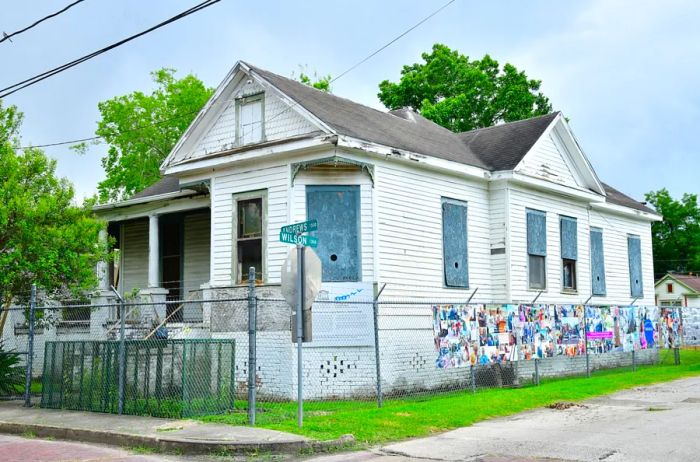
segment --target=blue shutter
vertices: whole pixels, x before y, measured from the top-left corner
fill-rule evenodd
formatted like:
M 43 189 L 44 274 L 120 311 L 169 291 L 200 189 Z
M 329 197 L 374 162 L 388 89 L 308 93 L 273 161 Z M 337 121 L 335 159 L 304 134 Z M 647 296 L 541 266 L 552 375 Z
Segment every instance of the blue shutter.
M 526 210 L 527 220 L 527 252 L 531 255 L 546 256 L 546 216 L 544 212 L 528 209 Z
M 604 260 L 603 237 L 602 230 L 596 229 L 591 229 L 590 237 L 591 253 L 591 266 L 592 288 L 592 295 L 606 295 L 605 271 Z
M 312 234 L 318 237 L 318 247 L 316 251 L 322 263 L 322 280 L 335 282 L 356 281 L 361 280 L 360 271 L 360 186 L 306 186 L 307 210 L 307 219 L 316 219 L 318 223 L 318 230 Z
M 443 201 L 442 206 L 443 230 L 443 263 L 444 269 L 445 285 L 451 287 L 468 287 L 468 259 L 467 236 L 467 206 L 459 204 L 454 201 Z
M 577 260 L 577 222 L 575 218 L 565 217 L 560 217 L 560 229 L 561 251 L 561 259 Z
M 639 236 L 628 236 L 628 254 L 631 297 L 643 297 L 642 269 L 641 260 L 641 244 Z

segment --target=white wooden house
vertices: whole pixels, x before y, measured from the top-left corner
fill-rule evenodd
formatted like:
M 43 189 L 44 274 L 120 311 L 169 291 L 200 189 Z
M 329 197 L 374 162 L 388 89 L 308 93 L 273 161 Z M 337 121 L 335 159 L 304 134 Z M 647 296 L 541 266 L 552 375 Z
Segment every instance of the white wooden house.
M 126 201 L 96 207 L 96 212 L 110 223 L 109 232 L 116 238 L 121 257 L 118 271 L 104 271 L 103 288 L 114 282 L 123 293 L 134 290 L 184 299 L 201 290 L 234 287 L 246 283 L 248 266 L 255 266 L 257 283 L 270 288 L 280 283 L 280 268 L 290 248 L 277 238 L 282 225 L 314 218 L 319 222 L 317 251 L 322 260 L 324 284 L 328 291 L 358 290 L 366 297 L 386 282 L 385 296 L 467 299 L 476 290 L 472 301 L 566 303 L 655 304 L 650 224 L 660 218 L 654 211 L 600 181 L 561 112 L 456 135 L 409 110 L 382 112 L 241 62 L 235 65 L 162 165 L 163 180 Z M 184 311 L 182 322 L 202 316 Z

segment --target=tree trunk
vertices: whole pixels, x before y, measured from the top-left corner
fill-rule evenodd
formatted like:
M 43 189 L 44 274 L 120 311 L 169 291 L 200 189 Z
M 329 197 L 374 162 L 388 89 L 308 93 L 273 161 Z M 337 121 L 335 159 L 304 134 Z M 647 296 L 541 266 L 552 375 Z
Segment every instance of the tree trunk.
M 5 326 L 8 315 L 11 302 L 11 299 L 9 299 L 4 302 L 0 308 L 1 312 L 0 313 L 0 339 L 2 339 L 4 335 L 4 326 Z

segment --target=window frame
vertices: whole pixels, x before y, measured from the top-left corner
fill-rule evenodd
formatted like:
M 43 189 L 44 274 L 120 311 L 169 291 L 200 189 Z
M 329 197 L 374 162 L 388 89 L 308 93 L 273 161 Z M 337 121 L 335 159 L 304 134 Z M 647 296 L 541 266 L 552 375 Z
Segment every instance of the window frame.
M 575 217 L 560 215 L 559 218 L 560 250 L 561 272 L 561 291 L 565 293 L 577 293 L 578 289 L 578 283 L 577 279 L 578 275 L 577 267 L 578 247 L 578 223 Z M 575 241 L 576 258 L 570 258 L 570 256 L 564 256 L 564 233 L 562 232 L 564 224 L 566 221 L 574 223 L 576 233 L 574 236 Z M 572 266 L 572 284 L 570 288 L 565 285 L 565 273 L 567 264 Z
M 547 232 L 547 213 L 544 211 L 530 208 L 526 208 L 525 211 L 526 218 L 525 223 L 525 231 L 526 237 L 525 241 L 526 245 L 526 255 L 527 287 L 528 290 L 537 291 L 546 291 L 548 286 L 547 281 L 547 238 L 546 240 Z M 544 255 L 535 254 L 530 252 L 528 217 L 530 214 L 543 216 L 544 220 Z M 530 261 L 531 258 L 542 258 L 543 276 L 543 282 L 542 287 L 533 287 L 530 275 L 531 266 Z
M 468 231 L 469 225 L 469 211 L 468 202 L 461 200 L 445 197 L 441 197 L 440 207 L 441 213 L 441 225 L 442 265 L 442 278 L 443 288 L 450 289 L 470 289 L 469 257 L 469 235 Z M 465 208 L 464 209 L 465 215 L 465 224 L 466 258 L 466 285 L 449 285 L 447 282 L 447 274 L 445 266 L 445 252 L 444 229 L 444 204 L 449 204 Z
M 644 274 L 642 263 L 642 254 L 641 235 L 627 234 L 627 244 L 628 266 L 628 272 L 630 287 L 630 296 L 634 298 L 643 298 L 644 296 L 643 274 Z M 639 293 L 635 293 L 635 288 L 633 283 L 632 256 L 630 243 L 637 240 L 639 253 L 638 255 L 639 259 Z
M 589 246 L 591 277 L 591 292 L 592 296 L 607 296 L 606 272 L 605 269 L 605 238 L 604 229 L 597 227 L 591 227 L 589 231 Z M 600 291 L 596 292 L 594 281 L 595 276 L 594 271 L 593 248 L 593 237 L 594 233 L 600 234 L 601 268 L 602 283 L 603 289 Z
M 231 235 L 232 249 L 232 267 L 231 276 L 233 285 L 244 285 L 249 282 L 243 280 L 243 270 L 238 268 L 238 247 L 239 243 L 238 230 L 239 221 L 238 217 L 239 211 L 239 202 L 257 199 L 261 199 L 262 206 L 261 227 L 262 231 L 261 242 L 261 264 L 262 282 L 266 283 L 268 280 L 266 256 L 267 256 L 268 235 L 268 189 L 262 189 L 247 192 L 235 193 L 232 196 L 232 204 L 233 208 L 232 219 L 232 231 Z M 244 238 L 249 241 L 252 238 Z
M 264 92 L 258 93 L 235 99 L 235 114 L 236 119 L 235 134 L 236 146 L 242 146 L 251 145 L 263 142 L 266 140 L 265 124 L 265 103 Z M 241 111 L 242 107 L 248 104 L 260 101 L 261 105 L 261 117 L 260 121 L 261 127 L 261 134 L 259 140 L 244 144 L 242 139 L 243 133 L 241 133 Z

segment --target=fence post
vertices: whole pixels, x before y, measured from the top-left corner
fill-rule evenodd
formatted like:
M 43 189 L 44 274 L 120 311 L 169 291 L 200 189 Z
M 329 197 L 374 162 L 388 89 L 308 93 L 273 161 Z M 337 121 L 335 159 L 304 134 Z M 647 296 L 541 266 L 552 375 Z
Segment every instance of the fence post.
M 31 386 L 33 363 L 34 337 L 35 312 L 36 304 L 36 285 L 32 284 L 31 291 L 29 308 L 28 331 L 28 344 L 26 364 L 25 391 L 25 407 L 31 407 Z
M 583 320 L 584 324 L 583 328 L 584 344 L 585 351 L 586 367 L 586 377 L 591 378 L 590 363 L 589 348 L 587 331 L 588 327 L 587 322 L 587 306 L 585 305 L 583 306 L 584 314 Z
M 636 359 L 635 350 L 633 349 L 631 353 L 632 353 L 632 369 L 634 373 L 636 370 Z
M 256 307 L 255 280 L 255 267 L 250 267 L 248 278 L 248 333 L 249 337 L 248 342 L 248 424 L 254 426 L 256 422 L 256 325 Z
M 535 385 L 538 386 L 540 385 L 539 368 L 539 358 L 535 358 L 534 362 L 535 372 Z
M 385 283 L 379 291 L 378 291 L 373 300 L 373 314 L 374 332 L 375 354 L 376 384 L 377 404 L 380 409 L 383 404 L 383 397 L 381 385 L 381 373 L 379 341 L 378 313 L 379 307 L 379 302 L 378 300 L 386 285 Z
M 120 297 L 119 309 L 120 313 L 120 330 L 119 353 L 119 366 L 118 389 L 119 397 L 118 408 L 118 414 L 123 414 L 125 397 L 125 376 L 126 372 L 125 361 L 126 360 L 125 353 L 125 324 L 126 308 L 124 299 Z
M 472 364 L 470 367 L 470 379 L 471 383 L 472 393 L 476 393 L 476 383 L 475 366 Z

